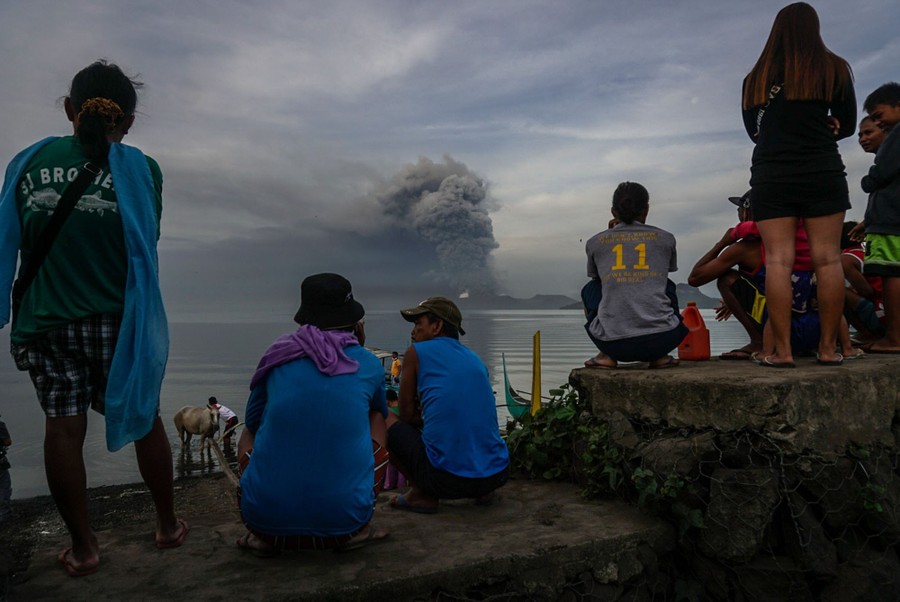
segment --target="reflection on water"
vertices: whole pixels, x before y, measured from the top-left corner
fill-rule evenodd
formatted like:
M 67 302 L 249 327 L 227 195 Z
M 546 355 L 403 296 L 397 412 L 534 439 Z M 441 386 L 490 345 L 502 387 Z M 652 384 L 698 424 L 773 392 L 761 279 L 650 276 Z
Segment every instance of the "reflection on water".
M 177 442 L 173 452 L 175 478 L 204 476 L 219 472 L 221 469 L 217 455 L 213 451 L 211 446 L 206 444 L 201 451 L 199 444 L 182 446 Z M 236 448 L 232 445 L 223 445 L 221 449 L 227 464 L 232 471 L 237 471 L 237 461 Z
M 296 328 L 292 322 L 269 324 L 170 324 L 171 350 L 160 402 L 162 420 L 173 443 L 173 457 L 178 475 L 208 474 L 219 470 L 218 464 L 199 452 L 197 442 L 183 455 L 172 421 L 174 414 L 184 405 L 205 406 L 208 397 L 214 395 L 243 419 L 250 378 L 262 353 L 277 336 Z M 541 330 L 543 394 L 567 381 L 570 372 L 597 352 L 583 330 L 584 315 L 579 311 L 470 311 L 463 317 L 467 335 L 461 339 L 483 359 L 488 368 L 492 385 L 503 404 L 501 354 L 505 354 L 510 381 L 516 388 L 527 391 L 531 388 L 532 336 L 536 330 Z M 9 356 L 0 363 L 0 388 L 3 392 L 1 412 L 15 442 L 9 451 L 14 498 L 47 494 L 42 455 L 44 418 L 27 375 L 17 371 Z M 106 451 L 103 419 L 92 412 L 85 444 L 85 457 L 90 486 L 140 481 L 140 477 L 133 451 L 126 449 L 113 454 Z M 395 312 L 369 312 L 366 317 L 367 343 L 375 347 L 403 352 L 409 344 L 410 325 Z M 714 355 L 743 345 L 748 340 L 737 321 L 715 323 L 711 310 L 701 310 L 711 332 L 711 347 Z M 8 328 L 0 331 L 0 347 L 8 348 Z M 505 425 L 508 416 L 504 406 L 498 409 L 498 424 Z M 233 449 L 227 461 L 236 462 Z

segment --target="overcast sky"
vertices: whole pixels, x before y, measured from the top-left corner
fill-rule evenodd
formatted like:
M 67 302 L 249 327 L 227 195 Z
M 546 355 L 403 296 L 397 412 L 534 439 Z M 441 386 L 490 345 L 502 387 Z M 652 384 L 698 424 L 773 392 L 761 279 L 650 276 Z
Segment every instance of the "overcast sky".
M 417 0 L 283 1 L 4 0 L 0 5 L 0 161 L 5 164 L 20 149 L 42 136 L 71 133 L 58 99 L 66 94 L 73 74 L 97 58 L 107 58 L 144 82 L 137 122 L 125 140 L 157 159 L 164 173 L 164 205 L 160 254 L 164 292 L 172 319 L 193 319 L 202 314 L 243 318 L 293 309 L 302 277 L 319 271 L 337 271 L 349 277 L 363 303 L 385 305 L 388 290 L 404 302 L 416 303 L 423 291 L 493 290 L 524 298 L 541 292 L 576 296 L 585 279 L 584 240 L 606 227 L 612 190 L 622 180 L 641 181 L 652 195 L 649 222 L 672 232 L 677 237 L 681 283 L 693 264 L 736 219 L 728 198 L 746 191 L 752 146 L 740 118 L 740 82 L 758 57 L 782 1 L 643 0 L 430 2 Z M 815 1 L 825 43 L 853 66 L 859 102 L 880 83 L 898 78 L 900 15 L 895 0 Z M 858 183 L 871 161 L 852 137 L 840 145 L 849 176 L 854 219 L 861 219 L 866 201 Z

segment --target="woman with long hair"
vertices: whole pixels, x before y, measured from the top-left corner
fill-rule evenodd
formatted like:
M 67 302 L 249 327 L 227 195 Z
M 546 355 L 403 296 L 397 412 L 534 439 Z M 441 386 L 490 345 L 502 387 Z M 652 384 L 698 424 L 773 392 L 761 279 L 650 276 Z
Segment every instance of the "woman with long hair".
M 762 53 L 744 81 L 742 106 L 745 128 L 756 146 L 753 152 L 750 183 L 753 218 L 758 224 L 766 254 L 766 291 L 768 311 L 775 342 L 775 353 L 761 360 L 761 364 L 770 367 L 794 367 L 790 341 L 792 281 L 797 223 L 802 217 L 808 235 L 813 267 L 817 280 L 821 333 L 818 349 L 818 363 L 837 366 L 843 360 L 836 347 L 844 296 L 844 288 L 840 257 L 840 235 L 845 212 L 850 206 L 845 169 L 838 151 L 837 140 L 853 135 L 856 122 L 856 103 L 850 66 L 845 60 L 830 51 L 821 40 L 818 13 L 807 3 L 797 2 L 782 9 L 777 15 Z
M 57 557 L 70 576 L 79 577 L 98 571 L 101 550 L 89 519 L 83 451 L 89 407 L 105 416 L 107 446 L 112 452 L 134 441 L 139 470 L 150 491 L 157 513 L 155 529 L 156 548 L 179 547 L 188 533 L 188 525 L 174 516 L 172 451 L 159 414 L 159 396 L 168 350 L 168 329 L 159 286 L 156 248 L 161 210 L 162 175 L 156 162 L 135 148 L 120 144 L 134 123 L 138 84 L 114 65 L 99 60 L 75 74 L 63 105 L 74 135 L 46 138 L 21 151 L 8 166 L 0 200 L 0 326 L 8 321 L 12 288 L 11 349 L 18 368 L 30 374 L 45 416 L 44 462 L 49 489 L 71 536 L 71 544 Z M 66 215 L 53 238 L 45 237 L 61 215 Z M 18 257 L 22 257 L 16 287 L 11 286 Z

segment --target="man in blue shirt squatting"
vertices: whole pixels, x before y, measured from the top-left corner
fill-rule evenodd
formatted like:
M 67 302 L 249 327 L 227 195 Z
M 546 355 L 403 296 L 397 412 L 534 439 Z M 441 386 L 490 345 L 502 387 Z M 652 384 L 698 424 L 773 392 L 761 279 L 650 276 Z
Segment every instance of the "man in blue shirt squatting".
M 364 307 L 353 298 L 350 282 L 338 274 L 323 273 L 307 277 L 301 285 L 301 305 L 295 317 L 301 328 L 277 339 L 264 354 L 250 384 L 251 392 L 245 412 L 245 426 L 238 444 L 241 472 L 239 499 L 241 515 L 248 529 L 237 545 L 259 556 L 270 556 L 285 550 L 330 549 L 348 550 L 388 536 L 388 531 L 372 524 L 375 500 L 384 480 L 388 458 L 384 448 L 386 407 L 383 367 L 373 354 L 365 349 Z
M 406 494 L 393 497 L 389 505 L 396 509 L 428 514 L 437 512 L 440 499 L 472 498 L 479 504 L 487 505 L 493 501 L 493 492 L 507 482 L 509 469 L 508 448 L 499 435 L 495 400 L 485 365 L 476 354 L 460 343 L 459 336 L 464 334 L 460 309 L 446 297 L 430 297 L 416 306 L 401 311 L 402 318 L 414 324 L 411 336 L 413 342 L 405 353 L 399 389 L 399 417 L 388 415 L 388 447 L 392 460 L 412 485 Z

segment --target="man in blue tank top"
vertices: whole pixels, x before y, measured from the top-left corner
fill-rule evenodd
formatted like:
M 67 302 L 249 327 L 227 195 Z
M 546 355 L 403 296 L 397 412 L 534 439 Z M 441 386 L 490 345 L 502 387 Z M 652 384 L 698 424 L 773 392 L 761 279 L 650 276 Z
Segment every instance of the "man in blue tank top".
M 412 344 L 405 353 L 399 389 L 399 417 L 388 415 L 388 447 L 392 460 L 411 483 L 411 490 L 390 500 L 393 508 L 422 513 L 435 513 L 441 499 L 475 498 L 476 503 L 487 504 L 492 501 L 494 491 L 505 483 L 508 477 L 509 457 L 506 443 L 500 438 L 493 393 L 486 368 L 478 356 L 460 342 L 462 316 L 457 306 L 446 297 L 430 297 L 415 307 L 401 310 L 402 317 L 413 324 Z

